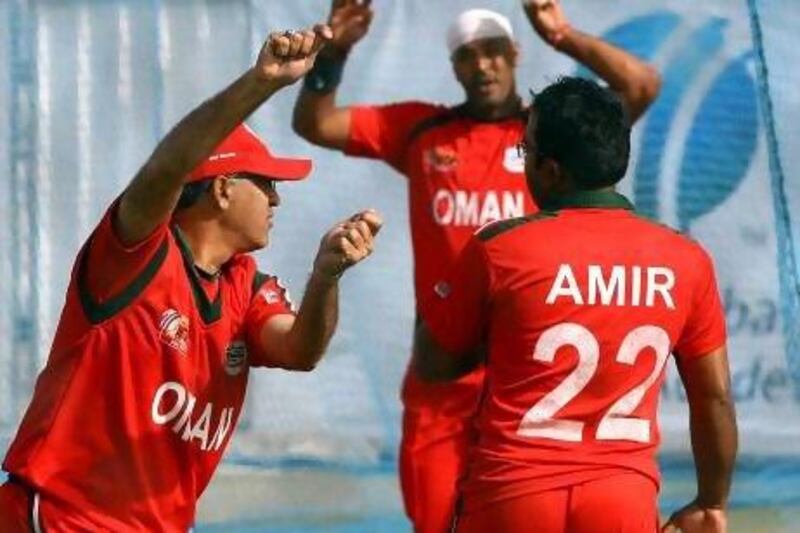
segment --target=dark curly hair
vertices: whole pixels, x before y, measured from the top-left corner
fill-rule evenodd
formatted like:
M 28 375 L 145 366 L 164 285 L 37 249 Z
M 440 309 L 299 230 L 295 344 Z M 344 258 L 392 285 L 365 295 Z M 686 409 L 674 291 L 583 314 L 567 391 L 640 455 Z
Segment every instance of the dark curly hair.
M 533 109 L 536 120 L 535 138 L 537 158 L 542 159 L 548 158 L 557 161 L 580 189 L 597 189 L 613 185 L 623 178 L 628 165 L 630 149 L 630 121 L 621 100 L 615 93 L 591 80 L 573 77 L 563 77 L 539 93 L 533 95 Z

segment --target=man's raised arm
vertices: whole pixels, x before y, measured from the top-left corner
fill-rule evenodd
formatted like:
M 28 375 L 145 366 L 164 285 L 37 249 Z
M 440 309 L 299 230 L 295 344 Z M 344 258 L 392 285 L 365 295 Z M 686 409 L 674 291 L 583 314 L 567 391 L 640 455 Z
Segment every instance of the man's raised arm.
M 292 124 L 296 133 L 313 144 L 334 149 L 343 150 L 347 142 L 350 128 L 350 108 L 336 106 L 336 94 L 350 50 L 367 33 L 373 14 L 369 0 L 333 0 L 329 21 L 332 32 L 332 38 L 329 44 L 320 54 L 314 67 L 307 75 L 295 105 Z
M 582 32 L 570 26 L 557 0 L 523 0 L 523 6 L 531 24 L 542 39 L 555 49 L 566 54 L 591 70 L 608 84 L 610 88 L 619 94 L 625 103 L 633 123 L 640 117 L 659 94 L 661 83 L 660 76 L 654 68 L 627 52 L 598 38 Z
M 114 223 L 117 235 L 124 244 L 134 244 L 144 239 L 170 216 L 178 200 L 186 175 L 198 164 L 240 123 L 279 89 L 296 81 L 310 69 L 319 50 L 332 34 L 327 26 L 318 25 L 312 29 L 271 34 L 263 46 L 255 65 L 220 93 L 203 103 L 179 122 L 160 143 L 123 193 Z

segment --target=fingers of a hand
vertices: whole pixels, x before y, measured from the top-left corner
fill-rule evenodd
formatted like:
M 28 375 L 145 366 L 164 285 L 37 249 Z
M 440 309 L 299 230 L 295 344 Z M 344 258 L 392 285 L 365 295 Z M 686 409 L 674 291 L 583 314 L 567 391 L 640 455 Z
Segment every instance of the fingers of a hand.
M 371 209 L 369 209 L 355 215 L 356 218 L 365 222 L 369 227 L 373 235 L 376 235 L 380 230 L 383 224 L 383 220 L 379 213 Z
M 371 20 L 373 16 L 374 12 L 368 4 L 360 6 L 357 6 L 353 13 L 353 17 L 359 24 L 364 25 L 368 25 Z
M 284 33 L 278 32 L 274 32 L 270 34 L 268 42 L 271 51 L 275 56 L 283 57 L 289 52 L 290 40 Z
M 337 13 L 337 17 L 339 17 L 342 23 L 350 25 L 353 24 L 362 24 L 371 20 L 373 11 L 369 5 L 363 5 L 353 4 L 343 8 Z
M 338 254 L 342 259 L 342 263 L 346 266 L 350 266 L 358 262 L 362 257 L 358 249 L 346 236 L 342 236 L 337 243 L 337 250 Z
M 366 222 L 362 220 L 354 224 L 353 230 L 358 231 L 361 241 L 358 247 L 363 249 L 368 255 L 371 254 L 374 248 L 374 242 L 373 233 L 370 227 Z
M 355 0 L 333 0 L 332 3 L 332 10 L 340 9 L 340 8 L 353 4 Z
M 357 222 L 349 226 L 345 234 L 346 239 L 357 249 L 361 249 L 364 245 L 365 241 L 365 235 L 362 235 L 357 226 Z
M 290 31 L 286 32 L 290 42 L 288 57 L 295 58 L 299 56 L 304 43 L 305 37 L 305 33 L 300 31 Z
M 309 29 L 298 33 L 301 37 L 300 45 L 297 51 L 297 56 L 301 58 L 309 56 L 313 51 L 314 46 L 317 39 L 314 31 Z

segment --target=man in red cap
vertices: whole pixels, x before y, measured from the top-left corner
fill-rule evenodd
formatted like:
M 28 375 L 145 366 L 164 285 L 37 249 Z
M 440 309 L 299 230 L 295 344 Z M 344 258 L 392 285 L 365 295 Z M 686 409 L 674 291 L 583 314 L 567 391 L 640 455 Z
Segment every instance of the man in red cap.
M 0 531 L 187 531 L 194 523 L 196 502 L 207 485 L 229 441 L 242 408 L 250 366 L 266 366 L 308 371 L 320 360 L 337 323 L 338 279 L 344 270 L 368 256 L 382 221 L 374 211 L 365 211 L 337 225 L 323 237 L 300 309 L 295 313 L 276 278 L 259 273 L 249 252 L 264 247 L 278 200 L 275 181 L 303 179 L 311 170 L 311 161 L 276 158 L 242 122 L 277 90 L 296 81 L 310 68 L 320 47 L 331 37 L 327 25 L 311 30 L 271 34 L 253 67 L 222 92 L 190 113 L 165 137 L 119 199 L 114 202 L 77 257 L 50 357 L 36 384 L 33 399 L 3 464 L 10 480 L 0 488 Z

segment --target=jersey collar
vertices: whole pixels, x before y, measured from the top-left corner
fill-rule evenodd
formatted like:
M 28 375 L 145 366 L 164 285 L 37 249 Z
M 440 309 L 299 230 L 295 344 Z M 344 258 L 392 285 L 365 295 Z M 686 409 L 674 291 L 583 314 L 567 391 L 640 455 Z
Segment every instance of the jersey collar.
M 608 209 L 621 209 L 633 211 L 635 206 L 623 195 L 611 190 L 593 191 L 585 190 L 579 191 L 550 200 L 542 205 L 542 209 L 550 210 L 591 208 Z
M 195 304 L 199 312 L 204 323 L 209 324 L 218 320 L 221 316 L 221 306 L 222 284 L 218 288 L 216 297 L 213 303 L 209 300 L 202 286 L 200 278 L 194 264 L 193 254 L 186 240 L 184 235 L 178 226 L 173 224 L 171 229 L 181 252 L 183 259 L 185 268 L 191 284 L 194 297 Z

